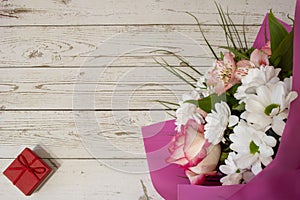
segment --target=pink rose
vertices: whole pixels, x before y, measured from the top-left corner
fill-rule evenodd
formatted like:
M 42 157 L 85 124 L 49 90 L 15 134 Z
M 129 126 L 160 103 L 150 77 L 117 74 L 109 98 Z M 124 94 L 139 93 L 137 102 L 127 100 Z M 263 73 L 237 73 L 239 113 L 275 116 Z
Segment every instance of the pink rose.
M 186 123 L 187 124 L 182 126 L 181 130 L 173 137 L 169 150 L 171 154 L 167 161 L 168 162 L 177 164 L 182 166 L 186 168 L 197 165 L 206 155 L 206 148 L 209 144 L 204 137 L 204 125 L 198 124 L 195 120 L 191 119 Z
M 191 184 L 200 184 L 204 182 L 206 175 L 215 173 L 216 167 L 218 163 L 221 151 L 220 152 L 220 147 L 212 148 L 216 146 L 210 144 L 204 137 L 204 124 L 199 124 L 194 120 L 190 119 L 182 128 L 180 132 L 175 135 L 172 140 L 169 149 L 171 155 L 167 160 L 167 162 L 177 164 L 181 166 L 185 169 L 186 174 L 190 180 Z
M 211 145 L 207 150 L 207 156 L 197 165 L 193 167 L 191 167 L 187 170 L 185 172 L 191 183 L 191 184 L 198 185 L 204 183 L 206 175 L 216 175 L 217 171 L 216 170 L 217 164 L 218 164 L 221 152 L 221 148 L 220 144 L 217 145 Z

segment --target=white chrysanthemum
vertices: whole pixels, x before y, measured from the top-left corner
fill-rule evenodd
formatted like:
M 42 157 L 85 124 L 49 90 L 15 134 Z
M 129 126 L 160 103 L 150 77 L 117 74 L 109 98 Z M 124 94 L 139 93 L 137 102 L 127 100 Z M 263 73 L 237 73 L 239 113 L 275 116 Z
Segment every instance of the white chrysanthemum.
M 296 99 L 298 93 L 290 90 L 289 79 L 286 79 L 286 83 L 281 81 L 269 87 L 265 86 L 261 86 L 256 89 L 256 94 L 249 95 L 245 101 L 246 105 L 245 109 L 247 110 L 240 116 L 244 119 L 249 123 L 253 124 L 254 126 L 263 131 L 267 131 L 271 127 L 277 134 L 281 136 L 283 132 L 285 125 L 284 119 L 287 119 L 288 114 L 288 110 L 291 102 Z
M 228 157 L 225 161 L 225 164 L 227 165 L 221 165 L 219 168 L 222 173 L 227 174 L 219 181 L 223 184 L 221 185 L 227 185 L 240 184 L 243 177 L 242 175 L 243 171 L 238 168 L 235 162 L 235 158 L 237 155 L 236 153 L 232 152 L 230 153 L 229 153 Z
M 213 111 L 207 115 L 205 119 L 207 123 L 205 124 L 204 129 L 205 129 L 204 134 L 206 139 L 211 143 L 215 145 L 222 141 L 224 134 L 224 132 L 228 126 L 231 127 L 238 123 L 239 118 L 237 116 L 231 115 L 231 111 L 227 103 L 222 101 L 221 103 L 216 103 L 215 106 L 215 110 L 211 110 Z
M 262 169 L 262 165 L 267 166 L 272 160 L 272 156 L 274 153 L 273 148 L 276 144 L 276 140 L 271 136 L 266 135 L 265 132 L 257 130 L 250 126 L 244 121 L 240 121 L 238 125 L 234 128 L 234 132 L 229 137 L 232 142 L 230 146 L 231 149 L 237 152 L 239 157 L 236 159 L 236 163 L 239 169 L 250 169 L 255 175 L 259 173 Z
M 201 97 L 200 96 L 198 92 L 194 90 L 194 91 L 182 95 L 182 101 L 179 102 L 180 107 L 176 110 L 176 120 L 177 130 L 180 131 L 182 125 L 185 125 L 189 119 L 193 119 L 198 123 L 204 123 L 204 119 L 200 111 L 196 105 L 189 103 L 184 103 L 185 101 L 190 100 L 197 100 Z
M 241 169 L 237 166 L 236 161 L 237 158 L 238 160 L 238 156 L 235 152 L 231 152 L 225 161 L 225 165 L 221 165 L 219 169 L 223 173 L 227 175 L 220 179 L 220 181 L 222 184 L 223 185 L 229 185 L 240 184 L 241 182 L 246 183 L 250 181 L 254 175 L 252 172 L 247 169 Z
M 249 69 L 248 73 L 245 77 L 241 79 L 242 85 L 238 87 L 237 91 L 234 95 L 236 99 L 240 100 L 240 102 L 244 102 L 248 95 L 251 94 L 255 94 L 257 86 L 258 87 L 264 85 L 268 86 L 276 83 L 280 81 L 278 77 L 278 75 L 281 69 L 276 69 L 272 66 L 262 66 L 259 68 L 255 68 Z

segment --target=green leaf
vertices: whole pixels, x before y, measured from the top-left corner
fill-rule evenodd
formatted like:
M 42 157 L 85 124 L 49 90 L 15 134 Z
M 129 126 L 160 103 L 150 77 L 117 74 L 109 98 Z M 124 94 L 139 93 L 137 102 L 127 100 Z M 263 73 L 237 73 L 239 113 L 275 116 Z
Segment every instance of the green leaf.
M 183 103 L 191 103 L 197 106 L 203 110 L 204 111 L 208 113 L 210 113 L 214 108 L 216 103 L 220 103 L 222 101 L 226 102 L 229 106 L 229 107 L 233 107 L 231 106 L 238 104 L 238 101 L 233 97 L 229 95 L 225 94 L 218 96 L 220 95 L 215 94 L 211 94 L 211 95 L 202 99 L 198 100 L 188 100 Z
M 235 105 L 232 107 L 232 110 L 240 111 L 244 111 L 245 109 L 245 104 L 243 101 L 243 103 Z
M 224 163 L 225 161 L 228 157 L 229 153 L 225 152 L 222 152 L 219 160 L 219 163 Z
M 237 91 L 238 87 L 242 84 L 236 84 L 230 88 L 227 92 L 230 92 L 228 93 L 234 95 Z
M 286 36 L 288 33 L 284 26 L 277 20 L 271 10 L 268 16 L 269 24 L 270 36 L 271 44 L 271 51 L 274 52 L 275 52 L 279 45 Z
M 288 34 L 287 34 L 285 38 L 284 38 L 276 49 L 276 50 L 272 52 L 272 55 L 270 59 L 271 63 L 276 67 L 280 67 L 282 69 L 280 73 L 282 79 L 283 78 L 284 78 L 290 75 L 291 75 L 293 66 L 293 44 L 294 34 L 294 30 L 293 30 Z
M 195 105 L 200 108 L 204 111 L 208 113 L 210 113 L 212 109 L 212 105 L 211 98 L 209 95 L 208 97 L 198 100 L 188 100 L 183 103 L 190 103 Z

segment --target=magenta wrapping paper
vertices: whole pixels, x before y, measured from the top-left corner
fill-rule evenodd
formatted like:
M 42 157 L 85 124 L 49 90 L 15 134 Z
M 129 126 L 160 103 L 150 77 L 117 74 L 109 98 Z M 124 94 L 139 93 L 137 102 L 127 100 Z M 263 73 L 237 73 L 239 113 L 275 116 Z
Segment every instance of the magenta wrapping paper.
M 222 199 L 239 200 L 251 200 L 255 199 L 260 200 L 270 199 L 275 200 L 300 200 L 300 155 L 298 155 L 300 148 L 300 130 L 297 125 L 300 124 L 300 115 L 298 112 L 300 109 L 300 97 L 292 103 L 289 115 L 276 158 L 272 161 L 273 162 L 247 184 L 243 185 L 221 186 L 204 186 L 190 185 L 188 179 L 184 178 L 184 170 L 175 164 L 166 164 L 165 159 L 169 156 L 168 147 L 172 137 L 176 133 L 175 130 L 174 120 L 167 121 L 144 127 L 142 129 L 146 154 L 151 178 L 153 185 L 157 191 L 164 199 L 171 200 L 218 200 Z M 300 56 L 300 0 L 297 1 L 295 16 L 294 37 L 294 46 L 293 89 L 300 94 L 300 67 L 300 63 L 296 61 Z M 267 36 L 269 37 L 268 25 L 268 21 L 266 17 L 255 41 L 253 46 L 258 48 L 265 44 L 265 37 L 264 30 L 267 30 Z M 282 22 L 288 31 L 291 31 L 291 27 Z

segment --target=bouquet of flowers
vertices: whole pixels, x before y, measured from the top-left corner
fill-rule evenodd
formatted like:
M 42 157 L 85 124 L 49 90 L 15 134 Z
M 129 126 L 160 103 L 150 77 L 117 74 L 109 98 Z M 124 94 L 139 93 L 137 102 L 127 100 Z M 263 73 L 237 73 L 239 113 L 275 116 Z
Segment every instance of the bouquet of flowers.
M 276 161 L 287 155 L 280 142 L 289 143 L 284 139 L 285 125 L 289 123 L 288 116 L 291 104 L 297 97 L 297 93 L 292 85 L 293 65 L 293 58 L 294 28 L 279 20 L 273 15 L 272 10 L 266 17 L 252 48 L 247 45 L 246 36 L 241 37 L 229 15 L 225 14 L 221 8 L 217 6 L 228 46 L 221 47 L 227 52 L 221 52 L 219 58 L 203 35 L 215 58 L 212 68 L 207 71 L 204 76 L 198 77 L 198 83 L 194 85 L 184 78 L 174 69 L 166 63 L 160 63 L 169 70 L 195 88 L 189 93 L 184 95 L 176 111 L 176 119 L 142 128 L 152 181 L 161 194 L 167 199 L 189 199 L 199 191 L 201 195 L 210 190 L 210 195 L 203 196 L 212 198 L 216 191 L 224 198 L 234 197 L 238 198 L 237 193 L 246 184 L 251 186 L 252 179 L 264 182 L 267 178 L 260 179 L 262 172 L 270 168 L 276 168 Z M 220 186 L 204 190 L 200 187 L 185 187 L 189 184 L 194 185 L 232 185 L 225 190 Z M 178 193 L 171 190 L 171 187 L 179 189 Z M 196 68 L 189 66 L 200 75 Z M 277 170 L 273 169 L 273 173 L 280 174 Z M 154 131 L 158 134 L 153 136 Z
M 266 39 L 265 44 L 260 48 L 247 48 L 247 43 L 243 44 L 234 25 L 223 24 L 227 40 L 232 42 L 231 46 L 223 47 L 230 51 L 222 53 L 219 59 L 213 51 L 216 58 L 212 68 L 199 80 L 193 91 L 184 95 L 179 107 L 176 111 L 176 132 L 169 148 L 170 156 L 166 161 L 182 166 L 191 184 L 203 184 L 207 176 L 218 175 L 222 176 L 220 182 L 224 185 L 238 184 L 248 182 L 274 159 L 285 125 L 291 102 L 297 98 L 297 92 L 291 90 L 292 78 L 292 61 L 293 39 L 293 31 L 288 32 L 271 12 L 268 16 L 270 35 L 270 40 Z M 231 21 L 230 17 L 225 15 L 222 9 L 218 7 L 223 22 Z M 232 38 L 235 33 L 236 38 Z M 234 39 L 238 41 L 236 45 Z

